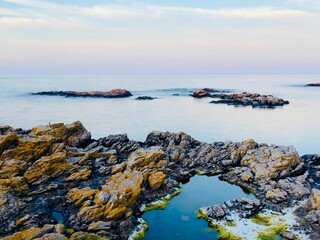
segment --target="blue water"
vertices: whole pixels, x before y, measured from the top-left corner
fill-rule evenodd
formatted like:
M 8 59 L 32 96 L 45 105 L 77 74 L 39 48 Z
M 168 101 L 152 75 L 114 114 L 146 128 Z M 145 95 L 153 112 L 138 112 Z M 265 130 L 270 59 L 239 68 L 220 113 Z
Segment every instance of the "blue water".
M 208 142 L 229 140 L 236 141 L 252 138 L 259 142 L 265 142 L 271 144 L 294 145 L 298 150 L 300 154 L 311 153 L 319 153 L 320 143 L 318 121 L 320 114 L 320 88 L 306 88 L 301 85 L 312 82 L 320 82 L 320 75 L 275 76 L 269 75 L 258 75 L 254 76 L 56 76 L 0 77 L 0 125 L 7 124 L 15 127 L 30 128 L 35 125 L 57 122 L 71 122 L 77 120 L 82 121 L 86 128 L 90 130 L 94 138 L 105 136 L 110 134 L 127 133 L 130 138 L 143 141 L 151 130 L 172 131 L 184 131 L 199 140 Z M 223 89 L 232 89 L 236 91 L 258 92 L 264 94 L 272 94 L 291 101 L 290 105 L 271 110 L 266 109 L 238 108 L 230 106 L 209 104 L 210 99 L 194 99 L 187 96 L 192 89 L 207 87 Z M 126 99 L 106 99 L 70 98 L 47 96 L 30 96 L 29 92 L 57 90 L 109 90 L 113 88 L 125 88 L 133 92 L 134 97 Z M 134 101 L 135 96 L 148 95 L 159 98 L 152 101 Z M 182 96 L 171 96 L 176 93 Z
M 170 201 L 165 210 L 154 210 L 144 213 L 142 217 L 147 222 L 149 229 L 145 234 L 145 240 L 168 240 L 172 239 L 195 240 L 193 239 L 209 240 L 218 239 L 217 232 L 209 228 L 207 223 L 205 220 L 196 218 L 196 214 L 199 208 L 216 204 L 220 204 L 225 201 L 240 197 L 251 197 L 253 196 L 248 196 L 238 187 L 221 181 L 216 177 L 196 176 L 191 178 L 190 182 L 182 186 L 182 193 L 170 200 Z

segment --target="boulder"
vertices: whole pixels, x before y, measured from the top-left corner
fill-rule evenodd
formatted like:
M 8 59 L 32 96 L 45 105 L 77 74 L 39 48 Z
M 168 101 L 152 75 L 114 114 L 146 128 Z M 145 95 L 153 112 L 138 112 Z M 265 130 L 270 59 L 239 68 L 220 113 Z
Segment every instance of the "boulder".
M 194 91 L 192 95 L 195 98 L 199 98 L 210 97 L 212 92 L 214 92 L 214 90 L 209 88 L 205 88 L 203 89 Z
M 77 121 L 70 124 L 66 124 L 60 123 L 45 125 L 40 125 L 33 128 L 32 129 L 29 135 L 29 136 L 33 137 L 42 136 L 50 136 L 56 139 L 60 142 L 66 142 L 69 146 L 78 147 L 82 145 L 83 143 L 87 142 L 91 139 L 91 135 L 84 127 L 81 122 Z

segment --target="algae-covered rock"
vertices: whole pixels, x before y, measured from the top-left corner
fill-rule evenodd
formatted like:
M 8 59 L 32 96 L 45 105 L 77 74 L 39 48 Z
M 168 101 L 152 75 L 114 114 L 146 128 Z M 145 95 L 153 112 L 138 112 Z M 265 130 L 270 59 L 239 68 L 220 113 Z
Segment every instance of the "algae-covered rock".
M 81 189 L 71 189 L 67 194 L 67 199 L 72 203 L 76 205 L 78 205 L 82 203 L 87 200 L 93 199 L 97 191 L 96 189 L 92 189 L 88 187 Z
M 52 225 L 48 225 L 41 228 L 33 228 L 19 232 L 16 233 L 11 236 L 0 238 L 0 240 L 30 240 L 43 237 L 45 234 L 53 232 L 54 226 Z
M 129 171 L 127 170 L 122 173 L 118 173 L 110 177 L 102 188 L 102 191 L 106 192 L 111 196 L 106 206 L 105 213 L 107 219 L 116 219 L 122 216 L 126 212 L 127 208 L 132 207 L 135 202 L 139 196 L 141 191 L 141 187 L 143 182 L 143 173 L 136 171 Z
M 86 142 L 91 139 L 91 134 L 85 129 L 81 122 L 78 121 L 70 124 L 57 123 L 55 124 L 50 124 L 45 126 L 41 125 L 34 127 L 29 135 L 33 137 L 46 135 L 51 136 L 55 138 L 59 141 L 61 141 L 65 142 L 69 145 L 71 146 L 78 147 L 82 144 Z
M 49 152 L 50 147 L 52 146 L 53 142 L 52 138 L 45 137 L 41 136 L 42 137 L 34 138 L 30 138 L 28 137 L 24 138 L 20 138 L 16 147 L 8 150 L 4 151 L 0 158 L 0 160 L 4 161 L 12 159 L 25 161 L 26 162 L 32 161 L 37 159 L 45 155 Z
M 92 172 L 89 168 L 84 168 L 79 171 L 72 174 L 67 178 L 67 181 L 76 181 L 85 180 L 89 178 L 91 176 Z
M 17 134 L 13 133 L 9 133 L 9 134 L 2 136 L 0 134 L 0 155 L 6 150 L 11 147 L 17 144 L 18 140 L 18 138 Z
M 132 169 L 138 169 L 146 166 L 152 163 L 158 162 L 166 159 L 166 155 L 161 148 L 157 147 L 152 147 L 148 149 L 140 149 L 132 153 L 128 158 L 127 162 L 127 166 Z
M 24 175 L 24 176 L 28 183 L 32 183 L 35 182 L 40 179 L 46 180 L 47 179 L 56 177 L 64 173 L 67 168 L 66 153 L 61 153 L 59 152 L 47 157 L 43 157 L 36 161 L 32 166 L 28 168 Z
M 242 157 L 241 161 L 241 165 L 249 167 L 254 174 L 256 179 L 271 178 L 275 178 L 281 175 L 287 174 L 302 161 L 301 160 L 296 150 L 292 147 L 277 146 L 271 147 L 264 146 L 248 150 L 245 148 L 247 153 Z

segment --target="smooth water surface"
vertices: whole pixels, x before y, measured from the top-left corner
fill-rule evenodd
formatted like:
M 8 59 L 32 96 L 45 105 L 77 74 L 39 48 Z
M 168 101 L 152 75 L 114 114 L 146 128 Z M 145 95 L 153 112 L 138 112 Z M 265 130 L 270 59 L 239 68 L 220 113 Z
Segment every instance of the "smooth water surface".
M 110 134 L 127 133 L 131 139 L 143 141 L 152 130 L 169 131 L 175 132 L 183 131 L 189 134 L 197 140 L 209 142 L 218 141 L 240 141 L 250 138 L 270 144 L 287 145 L 294 145 L 298 150 L 300 154 L 311 153 L 320 153 L 320 131 L 318 125 L 320 114 L 320 88 L 303 87 L 305 83 L 320 82 L 320 75 L 274 76 L 253 75 L 249 76 L 40 76 L 18 77 L 0 77 L 0 126 L 5 124 L 27 129 L 39 124 L 46 124 L 56 122 L 69 122 L 80 120 L 95 138 L 106 136 Z M 238 107 L 209 104 L 212 99 L 194 99 L 188 96 L 193 89 L 206 87 L 271 94 L 290 101 L 290 105 L 275 109 L 253 109 L 249 107 Z M 30 92 L 58 90 L 77 90 L 81 91 L 100 90 L 109 90 L 113 88 L 125 88 L 131 91 L 134 96 L 126 99 L 78 98 L 68 98 L 56 96 L 32 96 Z M 152 101 L 137 101 L 133 98 L 142 95 L 154 96 L 159 98 Z
M 181 240 L 179 239 L 188 240 L 200 239 L 203 240 L 209 240 L 218 239 L 217 232 L 209 228 L 207 223 L 205 220 L 196 218 L 196 214 L 199 208 L 216 204 L 220 204 L 225 201 L 240 197 L 252 197 L 245 194 L 240 187 L 221 181 L 217 177 L 195 176 L 186 184 L 182 186 L 182 193 L 170 200 L 168 206 L 163 210 L 155 210 L 149 211 L 143 214 L 142 218 L 147 222 L 149 229 L 146 233 L 143 239 L 150 240 L 158 239 L 159 240 Z

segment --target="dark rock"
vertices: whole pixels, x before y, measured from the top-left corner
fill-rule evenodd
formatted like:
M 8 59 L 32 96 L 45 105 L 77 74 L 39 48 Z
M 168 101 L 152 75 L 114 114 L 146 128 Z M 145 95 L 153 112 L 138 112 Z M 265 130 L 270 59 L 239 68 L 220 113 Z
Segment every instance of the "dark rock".
M 75 97 L 87 97 L 106 98 L 123 98 L 132 96 L 132 95 L 128 90 L 124 89 L 113 89 L 109 91 L 92 91 L 88 92 L 68 91 L 48 91 L 32 93 L 34 95 L 43 95 L 56 96 Z
M 242 92 L 244 93 L 236 94 L 223 94 L 225 93 L 211 95 L 211 97 L 218 98 L 222 99 L 220 100 L 214 100 L 209 103 L 220 104 L 224 104 L 236 106 L 251 106 L 254 108 L 272 108 L 289 104 L 289 101 L 284 100 L 280 98 L 275 97 L 271 95 L 261 95 L 257 93 L 252 94 L 250 93 Z
M 157 99 L 155 97 L 145 96 L 140 96 L 135 99 L 137 100 L 152 100 Z
M 320 87 L 320 83 L 309 83 L 311 84 L 307 84 L 306 87 Z

